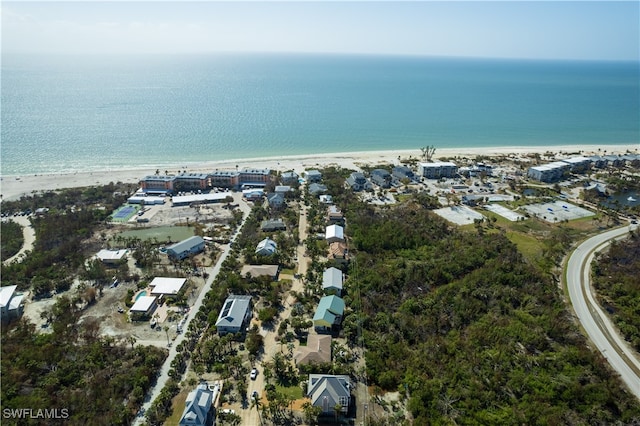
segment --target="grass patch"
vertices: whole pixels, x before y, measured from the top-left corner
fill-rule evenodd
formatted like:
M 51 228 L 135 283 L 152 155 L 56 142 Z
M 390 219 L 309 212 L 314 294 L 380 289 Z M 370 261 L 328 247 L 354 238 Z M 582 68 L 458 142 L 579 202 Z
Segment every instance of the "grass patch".
M 184 410 L 186 398 L 187 398 L 189 391 L 188 389 L 184 389 L 175 396 L 172 401 L 172 415 L 165 420 L 164 426 L 175 426 L 179 425 L 182 414 Z
M 276 385 L 276 391 L 289 397 L 289 398 L 296 399 L 300 399 L 304 397 L 304 395 L 301 387 L 299 386 L 294 386 L 286 387 L 278 385 Z

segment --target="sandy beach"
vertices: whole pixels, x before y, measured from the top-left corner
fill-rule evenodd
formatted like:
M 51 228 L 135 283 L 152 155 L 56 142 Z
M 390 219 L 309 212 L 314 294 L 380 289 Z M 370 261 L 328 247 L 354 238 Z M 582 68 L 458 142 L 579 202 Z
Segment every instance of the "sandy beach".
M 291 170 L 300 173 L 307 169 L 320 168 L 331 165 L 335 165 L 343 168 L 358 169 L 360 165 L 399 164 L 398 157 L 405 159 L 411 157 L 421 159 L 420 149 L 408 150 L 375 151 L 272 157 L 260 159 L 242 159 L 204 162 L 190 165 L 185 169 L 189 172 L 210 172 L 216 170 L 235 170 L 236 165 L 240 168 L 267 168 L 281 172 Z M 77 187 L 108 184 L 110 182 L 136 183 L 146 175 L 155 174 L 156 169 L 144 168 L 124 169 L 62 174 L 44 174 L 0 177 L 0 193 L 3 200 L 13 200 L 35 192 Z M 623 154 L 628 151 L 637 153 L 638 145 L 628 145 L 582 145 L 523 147 L 454 148 L 437 148 L 433 159 L 458 157 L 472 159 L 479 155 L 485 156 L 512 155 L 521 156 L 528 153 L 538 153 L 553 152 L 564 158 L 577 155 L 612 154 Z M 175 174 L 179 170 L 185 170 L 177 158 L 176 166 L 172 168 L 162 167 L 161 174 L 166 169 Z

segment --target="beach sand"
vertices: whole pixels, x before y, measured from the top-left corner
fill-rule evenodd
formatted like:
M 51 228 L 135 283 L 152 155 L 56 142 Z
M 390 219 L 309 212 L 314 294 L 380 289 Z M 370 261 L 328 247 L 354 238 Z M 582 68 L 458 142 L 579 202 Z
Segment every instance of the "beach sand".
M 275 157 L 260 159 L 242 159 L 204 162 L 188 166 L 187 172 L 211 172 L 215 170 L 235 170 L 237 164 L 239 169 L 248 168 L 267 168 L 282 172 L 292 170 L 299 174 L 305 170 L 333 165 L 349 169 L 359 169 L 360 165 L 399 164 L 398 156 L 403 159 L 413 158 L 421 159 L 421 150 L 405 150 L 375 151 Z M 2 176 L 0 182 L 0 193 L 3 200 L 14 200 L 34 192 L 107 184 L 111 182 L 138 183 L 144 176 L 155 174 L 156 169 L 139 168 L 60 174 L 45 174 L 14 176 Z M 538 153 L 553 152 L 562 157 L 581 155 L 608 154 L 623 154 L 627 151 L 637 153 L 638 145 L 609 145 L 603 146 L 583 145 L 524 147 L 456 148 L 437 148 L 433 159 L 459 157 L 473 159 L 477 156 L 493 156 L 513 154 L 519 156 L 530 153 Z M 172 168 L 162 167 L 161 174 L 166 169 L 173 171 L 183 170 L 177 158 L 176 166 Z

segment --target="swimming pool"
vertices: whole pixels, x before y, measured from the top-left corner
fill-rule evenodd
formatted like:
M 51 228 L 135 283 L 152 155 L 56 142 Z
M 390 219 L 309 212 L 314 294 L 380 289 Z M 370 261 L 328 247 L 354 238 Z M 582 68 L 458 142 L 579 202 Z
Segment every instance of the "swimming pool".
M 147 292 L 148 291 L 144 290 L 142 291 L 136 295 L 135 300 L 137 301 L 140 297 L 147 296 Z

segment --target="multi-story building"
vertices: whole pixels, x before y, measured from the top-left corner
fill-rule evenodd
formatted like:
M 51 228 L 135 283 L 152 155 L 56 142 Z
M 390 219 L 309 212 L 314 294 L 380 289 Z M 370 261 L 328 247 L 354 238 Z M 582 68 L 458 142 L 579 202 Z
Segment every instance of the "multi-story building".
M 418 167 L 418 171 L 419 175 L 425 178 L 430 179 L 438 179 L 444 177 L 449 178 L 454 177 L 457 173 L 457 165 L 452 162 L 435 162 L 431 163 L 419 163 Z

